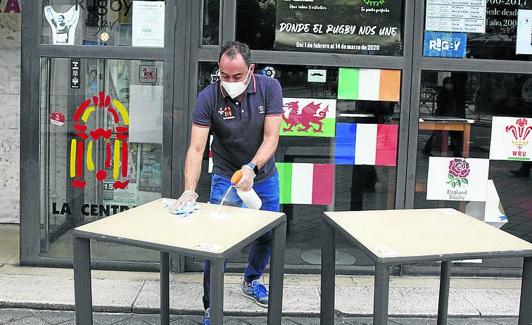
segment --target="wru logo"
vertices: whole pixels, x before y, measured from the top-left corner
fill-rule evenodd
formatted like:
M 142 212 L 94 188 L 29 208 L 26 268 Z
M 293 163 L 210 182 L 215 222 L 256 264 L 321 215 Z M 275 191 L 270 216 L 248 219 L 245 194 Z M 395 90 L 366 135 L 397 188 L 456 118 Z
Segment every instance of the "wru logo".
M 71 140 L 70 159 L 70 177 L 73 178 L 72 185 L 75 188 L 83 188 L 87 185 L 83 175 L 84 169 L 84 153 L 86 148 L 86 167 L 88 172 L 95 172 L 95 166 L 93 156 L 93 146 L 96 141 L 101 138 L 105 141 L 104 169 L 99 169 L 96 173 L 96 177 L 98 181 L 102 182 L 108 177 L 108 171 L 112 172 L 112 176 L 115 181 L 113 185 L 114 189 L 125 189 L 130 181 L 126 179 L 119 181 L 120 173 L 124 179 L 127 175 L 128 161 L 128 145 L 129 115 L 126 109 L 120 101 L 113 99 L 102 91 L 98 95 L 86 100 L 75 110 L 74 118 L 74 126 L 76 138 Z M 115 132 L 114 137 L 112 128 L 97 128 L 88 132 L 87 122 L 96 109 L 101 110 L 110 114 L 115 125 Z M 113 148 L 110 147 L 113 141 Z
M 512 141 L 513 144 L 518 147 L 519 150 L 523 150 L 521 149 L 528 144 L 528 140 L 526 140 L 532 131 L 532 126 L 527 126 L 527 120 L 523 118 L 516 120 L 515 125 L 508 125 L 505 130 L 507 133 L 511 131 L 514 138 Z
M 469 164 L 465 159 L 455 158 L 449 162 L 449 168 L 448 179 L 447 184 L 450 184 L 453 188 L 457 186 L 461 187 L 463 185 L 469 184 L 468 183 L 467 177 L 470 173 L 470 168 Z

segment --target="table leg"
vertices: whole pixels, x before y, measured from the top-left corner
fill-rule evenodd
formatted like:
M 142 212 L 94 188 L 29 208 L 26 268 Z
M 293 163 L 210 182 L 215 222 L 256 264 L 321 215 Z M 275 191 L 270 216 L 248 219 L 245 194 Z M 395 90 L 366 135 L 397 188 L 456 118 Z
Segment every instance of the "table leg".
M 374 299 L 374 306 L 373 325 L 388 325 L 388 310 L 389 288 L 389 266 L 379 263 L 375 263 L 375 276 Z
M 161 252 L 160 255 L 160 307 L 161 325 L 169 325 L 169 254 L 166 252 Z
M 466 123 L 464 128 L 463 137 L 463 156 L 464 158 L 468 158 L 469 156 L 469 149 L 470 135 L 470 131 L 471 127 L 469 123 Z
M 439 297 L 438 314 L 437 325 L 447 325 L 448 309 L 449 289 L 450 285 L 451 263 L 450 261 L 442 261 L 441 263 L 440 286 Z
M 267 318 L 267 324 L 272 325 L 280 325 L 282 317 L 282 303 L 283 293 L 284 271 L 285 244 L 286 240 L 286 222 L 284 222 L 273 229 L 272 246 L 272 254 L 270 262 L 269 293 L 268 313 Z
M 327 325 L 334 324 L 334 312 L 335 290 L 335 229 L 329 225 L 324 221 L 322 221 L 321 230 L 321 299 L 320 322 L 321 325 Z
M 92 310 L 92 301 L 91 278 L 90 244 L 90 240 L 86 238 L 74 237 L 73 240 L 73 260 L 74 278 L 75 300 L 76 322 L 77 325 L 93 325 Z
M 223 325 L 223 309 L 224 287 L 224 259 L 222 258 L 211 260 L 210 283 L 210 324 L 215 325 Z
M 528 325 L 532 324 L 532 267 L 532 257 L 524 257 L 522 281 L 521 292 L 520 307 L 518 325 Z

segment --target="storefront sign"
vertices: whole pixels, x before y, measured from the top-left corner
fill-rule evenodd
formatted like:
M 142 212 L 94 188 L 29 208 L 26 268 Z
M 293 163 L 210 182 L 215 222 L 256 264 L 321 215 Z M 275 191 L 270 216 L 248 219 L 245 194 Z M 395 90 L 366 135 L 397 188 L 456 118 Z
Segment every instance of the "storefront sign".
M 424 50 L 423 55 L 427 57 L 447 57 L 464 58 L 466 53 L 467 35 L 466 33 L 431 32 L 431 31 L 425 32 L 424 45 Z
M 79 89 L 80 87 L 80 59 L 71 59 L 71 88 L 74 89 Z
M 490 151 L 490 159 L 495 160 L 507 160 L 530 161 L 532 157 L 532 118 L 498 117 L 493 117 L 492 124 Z
M 308 82 L 325 83 L 326 81 L 327 74 L 327 70 L 325 69 L 308 69 L 308 73 L 307 80 Z
M 532 10 L 518 10 L 517 29 L 516 54 L 532 54 Z
M 335 137 L 336 109 L 336 100 L 326 99 L 290 98 L 283 98 L 283 104 L 284 114 L 283 112 L 280 134 L 282 136 L 299 136 L 322 137 Z
M 427 200 L 462 201 L 485 201 L 489 166 L 489 159 L 464 158 L 429 157 L 429 163 L 427 189 Z
M 394 124 L 369 124 L 347 123 L 337 123 L 335 150 L 335 164 L 342 165 L 366 165 L 389 166 L 397 166 L 398 125 Z
M 139 67 L 139 82 L 142 83 L 151 83 L 153 84 L 157 82 L 157 69 L 155 65 L 151 64 L 145 65 L 141 64 Z
M 83 203 L 79 208 L 79 213 L 84 216 L 98 216 L 96 217 L 108 216 L 122 212 L 131 208 L 129 206 L 119 205 L 109 205 L 95 204 L 91 204 Z M 72 215 L 72 210 L 69 204 L 65 202 L 65 203 L 52 202 L 52 215 Z
M 164 47 L 164 33 L 165 11 L 165 1 L 133 1 L 132 34 L 132 46 L 155 47 Z
M 426 31 L 433 31 L 458 32 L 475 33 L 485 33 L 486 4 L 486 0 L 427 0 L 426 9 Z
M 339 0 L 316 0 L 308 1 L 286 0 L 276 2 L 276 31 L 274 48 L 280 50 L 293 50 L 331 53 L 329 52 L 346 53 L 390 55 L 400 55 L 402 46 L 401 31 L 402 11 L 402 1 L 380 0 L 376 1 L 362 0 L 343 1 Z
M 20 8 L 19 1 L 17 0 L 0 0 L 0 13 L 20 13 Z

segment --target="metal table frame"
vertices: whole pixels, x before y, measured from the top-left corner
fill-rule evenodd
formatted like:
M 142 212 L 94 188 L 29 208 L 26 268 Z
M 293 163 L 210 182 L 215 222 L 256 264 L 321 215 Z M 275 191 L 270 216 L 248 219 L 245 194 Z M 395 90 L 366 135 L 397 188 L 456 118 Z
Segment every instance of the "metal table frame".
M 169 254 L 179 254 L 211 260 L 210 289 L 210 298 L 211 302 L 210 313 L 210 320 L 212 325 L 223 325 L 224 260 L 238 251 L 268 231 L 272 230 L 272 253 L 270 261 L 269 290 L 269 301 L 267 317 L 267 324 L 274 325 L 280 325 L 282 314 L 282 298 L 284 274 L 284 253 L 286 238 L 286 215 L 283 216 L 239 243 L 222 253 L 203 252 L 126 239 L 74 230 L 73 235 L 73 254 L 76 324 L 81 325 L 93 324 L 92 309 L 91 269 L 90 248 L 90 239 L 128 245 L 160 251 L 160 292 L 161 324 L 165 325 L 169 324 Z
M 441 257 L 433 256 L 410 258 L 403 257 L 391 258 L 380 258 L 375 256 L 344 229 L 334 222 L 325 214 L 322 220 L 321 243 L 321 301 L 320 324 L 325 325 L 334 324 L 335 276 L 335 235 L 337 231 L 368 255 L 375 262 L 375 273 L 373 319 L 373 325 L 388 325 L 389 279 L 391 266 L 408 263 L 441 261 L 440 285 L 437 324 L 442 325 L 447 324 L 449 290 L 451 270 L 451 260 L 487 258 L 483 255 L 462 254 L 455 256 L 447 256 Z M 532 255 L 514 254 L 493 254 L 488 258 L 507 257 L 524 257 L 520 304 L 520 309 L 518 325 L 532 325 L 532 277 Z

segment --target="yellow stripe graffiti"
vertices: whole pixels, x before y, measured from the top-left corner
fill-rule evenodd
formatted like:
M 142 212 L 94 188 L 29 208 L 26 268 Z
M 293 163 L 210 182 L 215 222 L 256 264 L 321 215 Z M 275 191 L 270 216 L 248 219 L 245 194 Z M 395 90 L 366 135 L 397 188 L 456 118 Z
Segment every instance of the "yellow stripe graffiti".
M 82 120 L 86 123 L 91 113 L 95 111 L 95 107 L 91 106 L 92 107 L 87 108 L 83 114 L 82 116 Z
M 115 99 L 113 99 L 112 103 L 119 111 L 122 116 L 123 121 L 125 125 L 129 125 L 129 117 L 128 113 L 126 109 L 121 103 L 121 102 Z
M 93 161 L 93 141 L 89 141 L 87 151 L 86 161 L 87 165 L 87 170 L 90 171 L 94 171 L 95 167 L 95 165 Z
M 72 139 L 71 141 L 70 160 L 70 177 L 73 178 L 75 177 L 76 173 L 76 155 L 77 143 L 76 139 Z
M 115 140 L 114 146 L 114 150 L 113 172 L 113 177 L 115 180 L 118 179 L 119 175 L 120 165 L 120 140 Z

